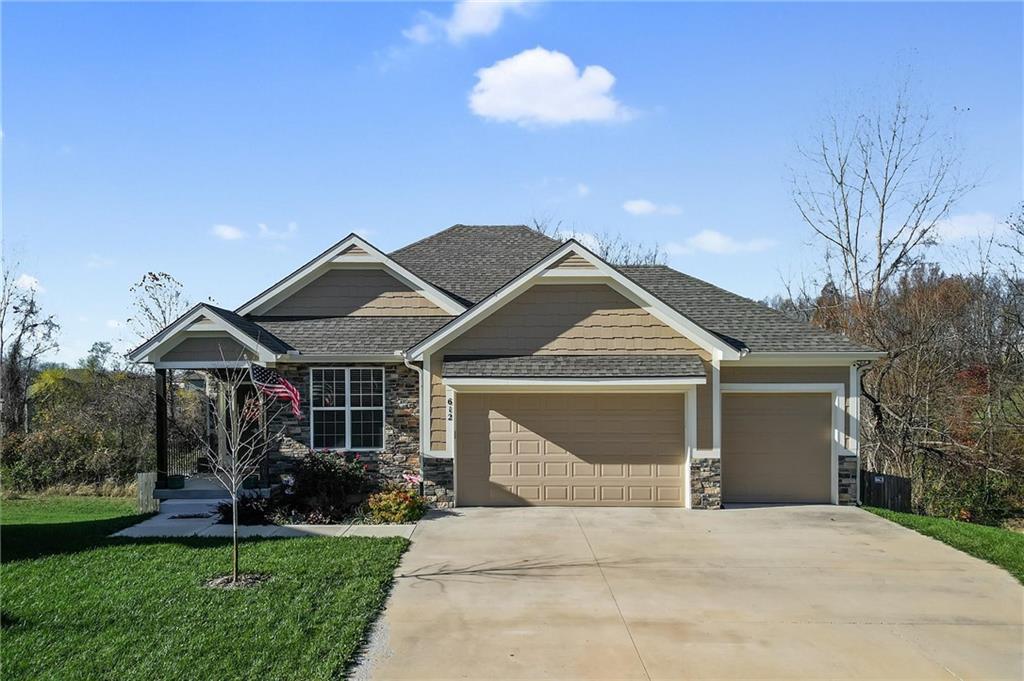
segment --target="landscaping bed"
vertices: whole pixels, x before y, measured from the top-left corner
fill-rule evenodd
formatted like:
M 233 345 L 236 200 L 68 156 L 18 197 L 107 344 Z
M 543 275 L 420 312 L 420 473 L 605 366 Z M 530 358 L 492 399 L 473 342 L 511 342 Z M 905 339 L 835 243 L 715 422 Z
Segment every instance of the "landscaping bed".
M 206 538 L 133 540 L 108 538 L 109 533 L 140 521 L 125 500 L 51 498 L 0 502 L 3 562 L 0 584 L 3 615 L 3 644 L 0 657 L 5 679 L 36 678 L 337 678 L 345 672 L 369 627 L 386 600 L 394 570 L 409 542 L 400 538 L 310 538 L 247 540 L 241 546 L 242 571 L 271 577 L 264 582 L 246 589 L 209 589 L 205 582 L 229 571 L 230 541 Z
M 958 521 L 949 519 L 903 513 L 872 507 L 863 507 L 868 511 L 901 525 L 938 540 L 971 555 L 1004 568 L 1024 584 L 1024 535 L 1010 530 Z

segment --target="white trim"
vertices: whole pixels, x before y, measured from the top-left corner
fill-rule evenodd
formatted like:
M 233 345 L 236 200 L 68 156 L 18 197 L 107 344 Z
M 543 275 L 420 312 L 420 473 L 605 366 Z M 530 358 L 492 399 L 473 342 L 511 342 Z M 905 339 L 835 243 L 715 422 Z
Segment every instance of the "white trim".
M 421 371 L 419 373 L 420 384 L 419 388 L 420 404 L 420 417 L 419 421 L 420 429 L 420 452 L 427 456 L 431 447 L 430 437 L 432 426 L 432 378 L 430 369 L 432 357 L 428 356 L 423 359 Z
M 346 256 L 345 262 L 373 264 L 381 264 L 404 283 L 445 311 L 453 315 L 462 314 L 466 309 L 463 305 L 436 287 L 400 265 L 371 244 L 357 235 L 350 234 L 313 260 L 307 263 L 249 301 L 243 304 L 236 312 L 241 315 L 258 314 L 318 276 L 322 270 L 330 266 L 343 251 L 353 246 L 358 246 L 367 252 L 367 256 Z
M 845 425 L 846 415 L 845 386 L 841 383 L 728 383 L 721 386 L 722 392 L 731 393 L 775 394 L 798 393 L 809 393 L 830 394 L 832 402 L 832 431 L 830 461 L 831 488 L 830 492 L 831 504 L 838 505 L 838 457 L 848 451 L 845 446 Z
M 188 327 L 204 316 L 209 321 L 202 330 L 204 336 L 209 337 L 211 331 L 218 331 L 228 334 L 247 349 L 255 353 L 257 359 L 262 362 L 272 361 L 278 356 L 254 339 L 239 330 L 210 307 L 204 304 L 198 304 L 193 309 L 159 332 L 129 354 L 129 359 L 135 362 L 155 362 L 184 339 L 178 340 L 170 347 L 160 352 L 161 348 L 176 340 L 175 336 L 180 333 L 188 333 Z
M 158 360 L 153 362 L 153 367 L 157 369 L 193 369 L 197 370 L 225 368 L 247 368 L 249 364 L 247 361 L 173 361 L 163 362 Z
M 856 456 L 857 471 L 856 476 L 855 504 L 860 504 L 860 472 L 861 468 L 860 441 L 860 365 L 852 364 L 850 368 L 849 386 L 850 392 L 848 412 L 849 424 L 849 430 L 847 446 L 848 450 Z
M 387 446 L 387 389 L 385 368 L 381 366 L 314 366 L 308 368 L 308 390 L 309 394 L 308 403 L 310 424 L 309 431 L 309 443 L 310 449 L 318 451 L 365 452 L 375 452 L 384 451 Z M 318 370 L 344 371 L 345 391 L 345 402 L 343 406 L 327 407 L 315 407 L 313 403 L 313 373 Z M 350 376 L 352 370 L 373 370 L 381 372 L 382 392 L 381 399 L 382 403 L 380 407 L 354 407 L 351 403 L 351 385 Z M 379 411 L 382 416 L 382 432 L 381 445 L 377 447 L 351 447 L 352 437 L 351 438 L 352 411 Z M 315 415 L 317 411 L 343 411 L 345 415 L 345 447 L 315 447 Z
M 691 470 L 692 463 L 696 455 L 697 433 L 697 391 L 695 386 L 686 391 L 684 399 L 684 408 L 685 412 L 684 423 L 684 433 L 685 455 L 683 480 L 684 488 L 684 508 L 692 509 Z
M 617 291 L 623 292 L 643 309 L 678 332 L 692 340 L 709 353 L 719 350 L 725 358 L 737 359 L 741 356 L 740 352 L 664 303 L 655 296 L 633 282 L 574 240 L 569 240 L 556 250 L 453 321 L 432 334 L 409 350 L 407 354 L 411 359 L 419 359 L 426 353 L 440 348 L 454 337 L 475 325 L 539 281 L 543 280 L 542 274 L 551 265 L 570 253 L 574 253 L 589 262 L 610 282 L 618 285 Z
M 456 408 L 455 391 L 451 386 L 445 386 L 445 409 L 446 451 L 451 453 L 452 458 L 454 458 L 455 444 L 455 430 Z
M 720 459 L 721 447 L 721 423 L 722 419 L 721 402 L 721 382 L 720 367 L 721 357 L 716 353 L 712 358 L 711 364 L 712 398 L 712 443 L 711 456 L 706 458 L 711 458 Z
M 522 379 L 478 378 L 447 378 L 442 380 L 446 386 L 461 392 L 590 392 L 597 391 L 620 392 L 678 392 L 706 382 L 705 378 L 658 378 L 638 379 L 634 378 L 616 379 L 538 379 L 526 378 Z
M 809 352 L 771 353 L 757 352 L 751 352 L 735 362 L 735 366 L 844 366 L 856 361 L 873 360 L 886 356 L 885 352 L 839 352 L 831 353 Z

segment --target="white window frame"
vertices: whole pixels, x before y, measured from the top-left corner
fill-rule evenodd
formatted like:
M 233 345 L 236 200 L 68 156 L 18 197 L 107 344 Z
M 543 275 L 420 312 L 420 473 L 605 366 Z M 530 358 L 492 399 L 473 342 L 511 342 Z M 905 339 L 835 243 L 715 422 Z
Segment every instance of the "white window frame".
M 386 373 L 383 366 L 315 366 L 309 368 L 309 411 L 310 425 L 309 444 L 310 448 L 316 450 L 364 452 L 375 452 L 385 450 L 387 445 L 386 422 Z M 380 372 L 382 385 L 382 404 L 378 407 L 371 407 L 351 406 L 351 374 L 352 370 L 372 370 Z M 345 401 L 344 406 L 326 407 L 314 407 L 314 373 L 318 370 L 344 371 Z M 345 447 L 315 447 L 315 416 L 317 411 L 343 411 L 345 415 Z M 382 432 L 381 445 L 377 447 L 351 447 L 352 439 L 352 411 L 373 411 L 380 411 L 382 419 Z

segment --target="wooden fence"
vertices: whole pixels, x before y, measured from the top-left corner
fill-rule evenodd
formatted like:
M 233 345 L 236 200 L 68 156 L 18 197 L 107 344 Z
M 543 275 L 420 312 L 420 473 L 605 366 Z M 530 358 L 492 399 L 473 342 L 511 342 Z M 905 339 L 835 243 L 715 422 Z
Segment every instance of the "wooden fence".
M 861 470 L 860 475 L 860 501 L 864 505 L 882 508 L 900 512 L 911 513 L 911 482 L 909 478 Z

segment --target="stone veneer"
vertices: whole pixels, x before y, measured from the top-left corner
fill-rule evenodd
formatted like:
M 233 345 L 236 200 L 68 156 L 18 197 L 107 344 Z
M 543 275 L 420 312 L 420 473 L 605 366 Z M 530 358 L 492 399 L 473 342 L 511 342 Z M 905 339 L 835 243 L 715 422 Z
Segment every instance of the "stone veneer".
M 690 468 L 691 505 L 692 509 L 720 509 L 722 504 L 721 495 L 721 460 L 716 458 L 701 458 L 692 460 Z
M 384 449 L 374 452 L 359 452 L 360 459 L 367 464 L 371 473 L 381 482 L 404 482 L 402 476 L 406 473 L 420 474 L 419 426 L 420 422 L 419 395 L 419 378 L 418 373 L 402 364 L 388 364 L 384 366 L 385 400 L 385 426 Z M 276 452 L 270 454 L 271 483 L 279 482 L 281 474 L 290 471 L 295 459 L 306 455 L 310 451 L 309 366 L 283 366 L 276 369 L 299 390 L 303 419 L 296 418 L 288 409 L 282 410 L 271 425 L 273 430 L 282 429 L 282 436 Z M 435 506 L 449 506 L 454 498 L 450 460 L 447 460 L 447 473 L 444 466 L 428 461 L 424 484 L 424 494 Z M 366 364 L 330 364 L 336 368 L 362 366 Z
M 838 463 L 838 503 L 841 505 L 856 505 L 859 500 L 858 477 L 858 458 L 853 455 L 840 455 Z

